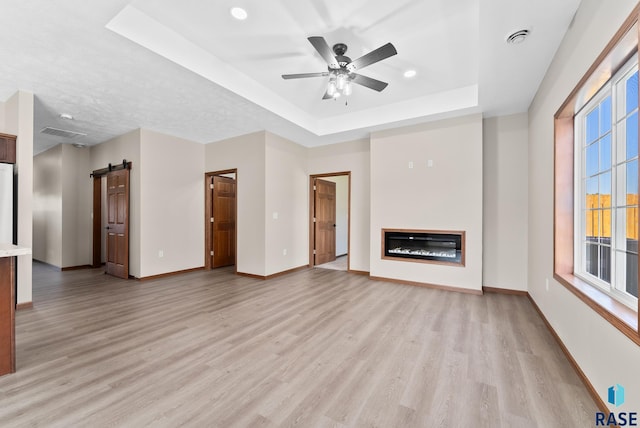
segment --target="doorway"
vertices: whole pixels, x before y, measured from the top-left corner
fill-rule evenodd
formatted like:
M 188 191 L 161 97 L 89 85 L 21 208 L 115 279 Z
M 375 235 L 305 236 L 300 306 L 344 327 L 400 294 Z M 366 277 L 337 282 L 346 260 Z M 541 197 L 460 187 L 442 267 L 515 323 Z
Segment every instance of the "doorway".
M 237 250 L 237 169 L 225 170 L 205 173 L 205 269 L 211 269 L 228 266 L 236 266 Z
M 129 279 L 129 223 L 130 201 L 130 175 L 131 163 L 124 160 L 122 164 L 114 166 L 110 164 L 107 168 L 93 171 L 91 175 L 93 179 L 93 255 L 92 267 L 100 267 L 104 258 L 105 264 L 105 273 L 124 279 Z
M 351 181 L 350 172 L 337 172 L 333 173 L 310 175 L 310 181 L 309 266 L 346 271 L 350 270 L 349 254 L 350 250 L 350 219 Z

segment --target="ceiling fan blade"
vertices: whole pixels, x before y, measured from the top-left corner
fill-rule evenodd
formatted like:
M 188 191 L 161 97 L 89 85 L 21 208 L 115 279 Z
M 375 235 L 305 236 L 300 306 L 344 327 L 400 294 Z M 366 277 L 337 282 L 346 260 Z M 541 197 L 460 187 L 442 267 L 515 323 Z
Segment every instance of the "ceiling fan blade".
M 320 77 L 329 76 L 329 72 L 320 72 L 316 73 L 310 73 L 290 74 L 282 75 L 282 78 L 286 80 L 289 79 L 309 78 L 312 77 Z
M 388 83 L 384 82 L 365 76 L 358 74 L 353 74 L 352 82 L 380 92 L 388 86 Z
M 326 61 L 330 68 L 339 70 L 340 66 L 333 52 L 323 37 L 319 36 L 308 37 L 309 41 L 325 61 Z
M 367 66 L 375 63 L 397 54 L 395 47 L 390 43 L 388 43 L 353 61 L 347 65 L 347 69 L 351 72 L 361 69 Z

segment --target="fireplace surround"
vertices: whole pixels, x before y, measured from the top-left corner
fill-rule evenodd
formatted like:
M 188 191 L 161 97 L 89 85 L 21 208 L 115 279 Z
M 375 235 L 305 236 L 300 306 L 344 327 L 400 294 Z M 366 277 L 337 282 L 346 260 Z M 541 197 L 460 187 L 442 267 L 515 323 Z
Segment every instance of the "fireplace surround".
M 421 230 L 409 229 L 382 229 L 382 259 L 427 263 L 444 264 L 458 266 L 465 266 L 465 231 L 459 231 Z

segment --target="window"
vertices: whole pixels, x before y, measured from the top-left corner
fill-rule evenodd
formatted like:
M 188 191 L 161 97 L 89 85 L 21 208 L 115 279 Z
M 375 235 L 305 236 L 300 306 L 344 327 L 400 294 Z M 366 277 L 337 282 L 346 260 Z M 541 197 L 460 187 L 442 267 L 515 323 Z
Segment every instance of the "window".
M 638 201 L 638 61 L 640 2 L 562 104 L 554 116 L 554 194 L 553 277 L 589 307 L 633 341 L 640 346 L 640 303 L 638 299 L 638 236 L 640 225 Z
M 638 57 L 634 56 L 575 116 L 574 128 L 575 132 L 575 166 L 574 271 L 576 275 L 632 308 L 637 308 L 638 285 Z

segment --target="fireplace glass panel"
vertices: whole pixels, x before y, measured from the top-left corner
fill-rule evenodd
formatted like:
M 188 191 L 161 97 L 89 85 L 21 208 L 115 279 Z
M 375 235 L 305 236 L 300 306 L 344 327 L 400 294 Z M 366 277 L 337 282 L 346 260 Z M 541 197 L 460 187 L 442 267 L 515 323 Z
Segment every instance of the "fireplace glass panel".
M 431 261 L 455 263 L 462 263 L 462 234 L 427 232 L 412 232 L 384 231 L 384 257 L 413 259 L 427 261 Z

